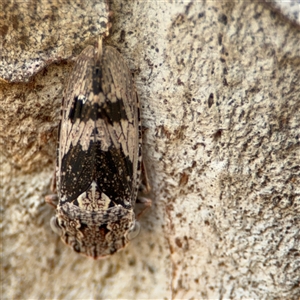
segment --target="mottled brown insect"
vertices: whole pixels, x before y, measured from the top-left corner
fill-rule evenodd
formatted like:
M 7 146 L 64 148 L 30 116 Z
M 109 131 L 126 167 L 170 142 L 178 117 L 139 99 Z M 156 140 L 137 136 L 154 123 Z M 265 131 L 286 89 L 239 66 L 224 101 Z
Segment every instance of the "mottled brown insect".
M 61 121 L 59 132 L 59 141 L 57 157 L 56 184 L 58 199 L 56 210 L 56 216 L 52 218 L 51 223 L 53 230 L 59 234 L 64 242 L 70 246 L 77 252 L 95 258 L 105 257 L 123 248 L 139 231 L 139 226 L 136 220 L 134 210 L 139 188 L 142 168 L 141 141 L 141 129 L 138 99 L 133 80 L 132 75 L 120 53 L 112 47 L 103 47 L 101 38 L 97 47 L 89 46 L 81 53 L 77 59 L 64 94 Z M 151 201 L 141 197 L 144 203 L 150 205 Z M 142 176 L 146 179 L 145 190 L 149 190 L 146 176 Z M 47 197 L 47 201 L 53 203 L 53 197 Z

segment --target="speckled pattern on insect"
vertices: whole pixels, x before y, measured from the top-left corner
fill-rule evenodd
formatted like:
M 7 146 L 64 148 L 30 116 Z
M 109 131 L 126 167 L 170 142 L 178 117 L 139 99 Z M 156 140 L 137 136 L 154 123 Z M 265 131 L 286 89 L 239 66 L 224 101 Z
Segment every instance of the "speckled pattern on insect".
M 77 59 L 64 94 L 61 121 L 59 132 L 59 141 L 57 157 L 56 184 L 58 203 L 56 209 L 56 216 L 52 218 L 51 223 L 53 230 L 59 234 L 64 242 L 80 253 L 96 259 L 110 255 L 123 248 L 138 231 L 139 227 L 135 217 L 134 209 L 140 184 L 142 166 L 141 145 L 141 129 L 138 98 L 131 73 L 117 49 L 108 46 L 104 47 L 100 38 L 97 47 L 89 46 L 81 53 Z M 48 197 L 47 201 L 53 204 L 53 197 Z

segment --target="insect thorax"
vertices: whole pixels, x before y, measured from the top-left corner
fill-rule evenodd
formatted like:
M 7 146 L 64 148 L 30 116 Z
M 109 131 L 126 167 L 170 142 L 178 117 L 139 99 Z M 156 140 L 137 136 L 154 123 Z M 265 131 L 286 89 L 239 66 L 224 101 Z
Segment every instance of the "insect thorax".
M 135 226 L 135 218 L 133 209 L 124 208 L 122 205 L 116 204 L 104 193 L 100 191 L 96 183 L 93 181 L 89 188 L 79 196 L 72 202 L 60 203 L 57 208 L 56 219 L 57 224 L 60 230 L 60 235 L 63 241 L 70 246 L 77 252 L 95 258 L 103 257 L 112 254 L 125 246 L 128 242 L 128 232 Z

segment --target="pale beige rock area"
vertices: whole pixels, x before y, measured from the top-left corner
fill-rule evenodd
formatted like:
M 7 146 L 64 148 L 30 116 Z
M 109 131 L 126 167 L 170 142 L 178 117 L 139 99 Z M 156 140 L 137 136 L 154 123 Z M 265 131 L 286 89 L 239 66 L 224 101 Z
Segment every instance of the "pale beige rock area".
M 108 8 L 90 0 L 95 9 L 86 7 L 72 8 L 62 1 L 46 1 L 48 14 L 46 20 L 56 20 L 60 26 L 42 32 L 41 14 L 45 18 L 45 10 L 37 9 L 29 14 L 32 29 L 14 51 L 10 47 L 3 57 L 5 43 L 2 44 L 0 95 L 1 214 L 2 224 L 1 299 L 300 299 L 300 129 L 300 27 L 298 22 L 280 11 L 280 6 L 259 2 L 190 1 L 114 1 Z M 142 119 L 144 127 L 144 156 L 152 188 L 153 207 L 141 218 L 141 233 L 126 249 L 105 260 L 94 261 L 80 256 L 63 244 L 50 228 L 49 222 L 54 210 L 44 202 L 44 196 L 50 192 L 50 182 L 54 169 L 57 125 L 59 121 L 62 93 L 73 64 L 72 60 L 86 45 L 95 43 L 98 35 L 105 33 L 109 13 L 112 14 L 110 36 L 103 42 L 117 48 L 123 55 L 134 75 L 141 104 Z M 0 33 L 6 44 L 9 34 L 17 38 L 22 25 L 19 17 L 19 24 L 7 28 L 2 20 Z M 47 41 L 46 45 L 38 42 L 45 36 Z M 14 15 L 8 15 L 7 20 L 14 20 Z

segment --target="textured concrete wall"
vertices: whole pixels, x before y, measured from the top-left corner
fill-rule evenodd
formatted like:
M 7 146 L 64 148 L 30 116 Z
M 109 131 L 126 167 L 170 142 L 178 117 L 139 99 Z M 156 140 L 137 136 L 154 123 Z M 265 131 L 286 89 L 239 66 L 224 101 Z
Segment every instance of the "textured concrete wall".
M 97 36 L 106 30 L 108 12 L 104 6 L 97 6 L 98 17 L 85 18 L 88 14 L 81 11 L 88 8 L 74 9 L 71 14 L 58 13 L 62 9 L 72 11 L 64 1 L 50 2 L 48 19 L 59 20 L 67 28 L 66 33 L 55 30 L 43 33 L 53 44 L 50 50 L 44 44 L 39 46 L 41 52 L 30 52 L 30 41 L 38 40 L 31 29 L 27 45 L 15 58 L 13 50 L 3 52 L 11 31 L 23 27 L 20 25 L 8 29 L 2 24 L 15 19 L 8 13 L 1 25 L 3 42 L 2 74 L 0 80 L 1 114 L 0 115 L 2 225 L 2 299 L 300 299 L 300 49 L 299 5 L 284 6 L 282 12 L 279 0 L 278 4 L 252 3 L 249 2 L 199 1 L 198 2 L 116 1 L 109 3 L 112 14 L 111 34 L 104 42 L 117 48 L 123 55 L 135 77 L 144 125 L 144 155 L 152 187 L 153 207 L 141 219 L 141 234 L 124 250 L 105 260 L 94 261 L 80 256 L 64 245 L 48 226 L 54 210 L 44 203 L 44 196 L 49 193 L 51 177 L 54 170 L 56 131 L 62 92 L 73 63 L 63 59 L 76 55 L 87 43 L 93 44 Z M 22 52 L 22 71 L 18 63 L 12 63 Z M 35 58 L 41 66 L 46 65 L 40 72 L 39 67 L 32 67 Z M 88 19 L 90 25 L 86 27 L 82 24 Z M 38 19 L 39 9 L 34 15 Z

